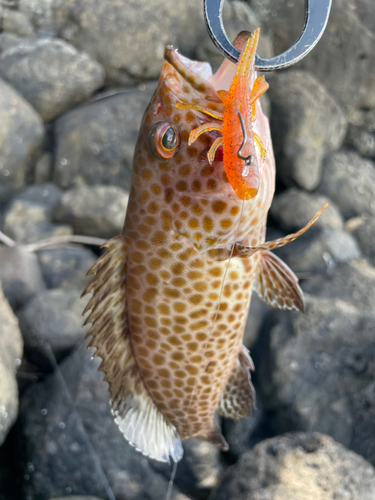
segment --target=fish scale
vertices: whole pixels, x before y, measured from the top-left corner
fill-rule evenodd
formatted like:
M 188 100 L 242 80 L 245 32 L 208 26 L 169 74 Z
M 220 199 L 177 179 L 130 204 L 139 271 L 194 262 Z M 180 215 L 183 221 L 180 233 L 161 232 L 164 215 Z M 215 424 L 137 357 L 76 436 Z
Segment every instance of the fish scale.
M 225 71 L 235 72 L 236 66 L 226 61 L 215 76 L 210 79 L 205 63 L 192 62 L 167 47 L 159 83 L 143 118 L 134 154 L 132 182 L 123 233 L 106 244 L 108 250 L 89 272 L 95 276 L 84 293 L 93 293 L 85 311 L 91 311 L 87 321 L 92 323 L 90 345 L 95 346 L 110 389 L 112 407 L 116 421 L 129 442 L 146 455 L 161 461 L 178 460 L 183 456 L 180 440 L 195 436 L 226 448 L 226 443 L 216 424 L 215 411 L 232 418 L 246 417 L 254 404 L 254 392 L 248 373 L 254 366 L 242 340 L 253 288 L 269 304 L 282 309 L 296 310 L 303 308 L 303 297 L 297 279 L 285 264 L 264 247 L 267 214 L 274 193 L 275 169 L 268 121 L 261 111 L 259 100 L 255 103 L 256 119 L 252 126 L 267 150 L 266 160 L 258 158 L 260 187 L 255 198 L 243 201 L 238 198 L 228 180 L 220 156 L 210 165 L 206 154 L 220 133 L 215 130 L 205 132 L 189 147 L 190 132 L 213 119 L 204 112 L 188 108 L 194 105 L 223 114 L 224 106 L 216 90 L 222 90 Z M 310 223 L 299 232 L 266 245 L 273 249 L 296 237 L 309 227 Z M 235 42 L 242 49 L 250 35 L 241 33 Z M 252 87 L 256 77 L 253 63 L 249 80 Z M 170 132 L 167 138 L 158 135 L 161 130 Z

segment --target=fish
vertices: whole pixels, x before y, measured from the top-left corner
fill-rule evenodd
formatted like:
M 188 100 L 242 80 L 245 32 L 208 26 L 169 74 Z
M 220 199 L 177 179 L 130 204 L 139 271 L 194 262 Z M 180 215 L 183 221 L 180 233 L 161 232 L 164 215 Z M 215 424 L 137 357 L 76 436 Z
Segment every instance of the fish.
M 242 342 L 253 289 L 268 305 L 286 310 L 303 310 L 303 295 L 296 277 L 286 264 L 270 251 L 294 240 L 313 224 L 325 207 L 300 231 L 271 242 L 265 242 L 267 214 L 275 191 L 275 163 L 268 120 L 262 111 L 259 97 L 266 89 L 264 78 L 258 79 L 253 65 L 259 30 L 252 35 L 242 31 L 233 43 L 242 54 L 238 66 L 226 59 L 214 75 L 208 63 L 192 61 L 170 46 L 166 47 L 159 83 L 144 114 L 135 148 L 132 179 L 123 233 L 105 244 L 106 251 L 88 272 L 94 276 L 82 295 L 92 294 L 84 312 L 89 314 L 85 323 L 91 323 L 89 345 L 96 348 L 95 355 L 102 359 L 100 369 L 109 385 L 111 406 L 115 421 L 129 443 L 146 456 L 161 462 L 179 461 L 183 454 L 182 441 L 193 436 L 225 449 L 229 447 L 219 428 L 217 415 L 236 419 L 248 416 L 256 403 L 250 372 L 255 369 L 250 354 Z

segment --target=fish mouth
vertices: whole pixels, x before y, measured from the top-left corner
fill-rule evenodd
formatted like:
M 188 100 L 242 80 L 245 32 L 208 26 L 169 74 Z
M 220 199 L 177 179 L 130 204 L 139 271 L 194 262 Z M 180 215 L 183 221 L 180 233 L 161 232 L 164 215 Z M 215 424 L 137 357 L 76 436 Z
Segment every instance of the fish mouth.
M 222 90 L 228 91 L 237 70 L 237 65 L 225 57 L 223 62 L 217 71 L 213 74 L 211 65 L 207 62 L 194 61 L 176 52 L 176 56 L 180 59 L 180 62 L 202 79 L 206 80 L 213 88 L 215 91 Z M 242 31 L 237 36 L 232 45 L 241 52 L 242 52 L 249 38 L 252 36 L 250 32 Z

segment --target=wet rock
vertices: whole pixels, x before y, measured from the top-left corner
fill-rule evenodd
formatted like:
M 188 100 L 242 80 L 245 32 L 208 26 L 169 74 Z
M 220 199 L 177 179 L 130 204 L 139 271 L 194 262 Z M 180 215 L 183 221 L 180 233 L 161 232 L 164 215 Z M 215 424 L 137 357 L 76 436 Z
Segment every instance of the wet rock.
M 97 371 L 100 360 L 91 360 L 89 351 L 84 349 L 76 352 L 61 364 L 61 373 L 65 381 L 66 387 L 62 382 L 61 375 L 57 373 L 31 388 L 21 400 L 19 432 L 19 457 L 20 463 L 28 477 L 23 486 L 25 494 L 32 497 L 37 494 L 40 500 L 66 495 L 66 487 L 71 495 L 93 495 L 108 499 L 105 477 L 117 499 L 136 500 L 140 499 L 149 500 L 164 498 L 167 490 L 168 481 L 153 470 L 148 459 L 139 453 L 126 442 L 114 421 L 109 409 L 109 396 L 107 384 L 102 381 L 103 374 Z M 173 500 L 187 500 L 187 498 L 174 487 Z M 30 461 L 33 465 L 33 471 L 27 471 L 27 465 Z
M 250 351 L 256 342 L 261 331 L 262 325 L 265 318 L 270 311 L 270 307 L 260 300 L 256 294 L 257 293 L 253 293 L 251 300 L 250 309 L 244 333 L 243 343 Z
M 24 187 L 28 176 L 29 176 L 33 166 L 40 153 L 44 135 L 44 131 L 42 122 L 39 116 L 28 103 L 24 100 L 22 96 L 0 79 L 0 113 L 1 117 L 0 132 L 0 184 L 16 188 L 20 188 Z
M 4 296 L 0 285 L 0 343 L 1 347 L 0 358 L 0 445 L 3 443 L 11 427 L 17 418 L 18 410 L 18 389 L 15 374 L 17 367 L 20 365 L 23 351 L 23 345 L 21 333 L 19 329 L 17 319 L 14 315 L 9 304 Z
M 235 0 L 231 2 L 224 2 L 222 13 L 222 17 L 227 35 L 230 40 L 234 40 L 238 33 L 244 30 L 248 31 L 252 28 L 260 26 L 260 21 L 252 8 L 244 2 Z M 199 60 L 208 62 L 211 64 L 213 71 L 217 70 L 223 61 L 223 56 L 217 49 L 208 36 L 203 36 L 201 43 L 198 43 L 197 54 Z M 274 54 L 271 40 L 264 29 L 261 30 L 259 46 L 257 50 L 258 55 L 263 58 L 271 58 Z
M 343 151 L 331 155 L 325 162 L 321 183 L 319 187 L 318 192 L 326 195 L 334 201 L 345 218 L 349 218 L 366 213 L 368 214 L 375 215 L 375 200 L 373 194 L 375 191 L 375 166 L 373 162 L 363 159 L 353 152 Z
M 53 498 L 53 499 L 51 498 L 50 500 L 101 500 L 100 498 L 91 496 L 73 495 L 69 495 L 68 497 L 64 496 L 65 497 Z
M 339 148 L 345 136 L 346 126 L 345 115 L 320 82 L 307 72 L 299 71 L 290 71 L 274 75 L 270 80 L 269 96 L 271 100 L 271 127 L 275 154 L 278 159 L 278 173 L 284 182 L 288 184 L 296 184 L 307 190 L 312 190 L 319 184 L 322 167 L 322 160 L 325 155 Z
M 21 248 L 8 248 L 0 245 L 0 279 L 6 297 L 13 309 L 17 309 L 23 306 L 26 302 L 37 294 L 45 289 L 45 285 L 41 273 L 36 255 Z
M 59 36 L 62 29 L 67 22 L 71 11 L 71 4 L 63 0 L 39 0 L 36 2 L 31 2 L 28 0 L 18 0 L 18 9 L 29 19 L 36 30 L 42 35 Z
M 99 0 L 73 0 L 70 4 L 70 18 L 59 34 L 79 49 L 88 53 L 103 65 L 110 85 L 132 85 L 146 79 L 156 79 L 159 75 L 165 46 L 172 43 L 183 55 L 192 56 L 202 35 L 206 31 L 203 19 L 203 10 L 200 0 L 193 0 L 176 4 L 173 0 L 142 0 L 138 1 L 116 0 L 108 0 L 105 4 Z
M 325 196 L 307 193 L 296 188 L 290 188 L 276 195 L 273 200 L 269 214 L 277 222 L 280 227 L 286 231 L 294 231 L 302 228 L 313 215 L 325 205 L 328 204 L 328 206 L 324 212 L 314 224 L 314 228 L 320 228 L 329 227 L 335 229 L 339 229 L 343 227 L 343 220 L 338 209 L 332 201 Z
M 12 202 L 20 201 L 31 205 L 35 205 L 39 206 L 43 208 L 44 212 L 47 216 L 51 215 L 52 210 L 59 201 L 63 193 L 58 187 L 51 183 L 44 183 L 46 184 L 35 186 L 31 186 L 26 189 L 21 193 L 17 194 L 13 199 Z
M 90 250 L 83 247 L 66 248 L 62 247 L 60 248 L 47 249 L 37 252 L 39 262 L 44 280 L 49 288 L 58 288 L 83 290 L 88 281 L 85 277 L 87 272 L 97 259 L 97 256 Z
M 331 435 L 334 439 L 360 454 L 372 463 L 375 464 L 375 444 L 373 437 L 375 430 L 375 387 L 374 383 L 375 369 L 372 356 L 375 346 L 374 330 L 375 326 L 375 315 L 359 305 L 347 300 L 346 294 L 336 290 L 336 297 L 332 294 L 327 298 L 319 291 L 319 297 L 305 294 L 305 314 L 279 314 L 276 325 L 270 331 L 267 346 L 256 363 L 259 375 L 258 380 L 266 410 L 273 412 L 275 431 L 280 432 L 293 429 L 322 432 Z M 350 282 L 343 287 L 350 288 Z
M 350 219 L 347 221 L 346 228 L 350 233 L 354 235 L 358 242 L 360 248 L 364 255 L 370 258 L 374 266 L 375 264 L 375 218 L 370 216 L 365 215 Z
M 254 447 L 254 449 L 240 457 L 239 461 L 226 474 L 211 500 L 225 500 L 229 499 L 244 500 L 252 499 L 257 500 L 292 500 L 296 499 L 315 500 L 347 499 L 352 500 L 371 500 L 375 495 L 375 469 L 361 457 L 349 451 L 329 437 L 316 433 L 312 434 L 294 433 L 265 440 Z
M 350 114 L 356 109 L 365 108 L 375 108 L 375 53 L 373 49 L 375 42 L 375 33 L 364 25 L 373 26 L 373 2 L 369 1 L 338 0 L 333 3 L 327 27 L 321 39 L 313 51 L 298 64 L 299 68 L 307 70 L 319 80 L 343 109 Z M 304 13 L 303 3 L 299 4 L 283 2 L 274 2 L 270 0 L 251 0 L 251 4 L 268 33 L 273 36 L 275 53 L 279 54 L 291 47 L 300 34 L 303 25 Z M 372 14 L 367 16 L 362 9 L 365 4 Z M 290 89 L 285 89 L 286 95 Z
M 34 298 L 30 300 L 18 314 L 19 322 L 26 348 L 29 352 L 38 351 L 44 352 L 44 344 L 48 343 L 56 357 L 60 359 L 75 347 L 83 338 L 89 327 L 82 327 L 83 321 L 82 312 L 87 302 L 87 299 L 80 300 L 82 290 L 62 290 L 58 289 L 43 292 Z
M 110 184 L 129 189 L 133 154 L 142 117 L 155 88 L 155 83 L 141 87 L 145 90 L 136 89 L 105 97 L 107 94 L 102 95 L 101 99 L 69 113 L 58 120 L 56 126 L 56 152 L 54 170 L 54 181 L 63 188 L 85 184 Z
M 0 8 L 0 23 L 1 27 L 4 32 L 11 33 L 22 37 L 26 37 L 32 35 L 34 31 L 33 27 L 26 16 L 22 13 L 14 10 Z
M 100 64 L 93 60 L 86 54 L 78 52 L 74 47 L 61 40 L 46 38 L 29 38 L 20 39 L 8 49 L 3 51 L 0 56 L 0 76 L 21 93 L 39 113 L 45 121 L 51 120 L 74 106 L 88 97 L 104 84 L 104 71 Z
M 116 236 L 121 233 L 124 222 L 128 198 L 128 194 L 123 189 L 113 186 L 90 186 L 70 189 L 63 195 L 59 203 L 54 210 L 54 221 L 67 224 L 72 226 L 76 234 L 106 238 L 110 238 Z

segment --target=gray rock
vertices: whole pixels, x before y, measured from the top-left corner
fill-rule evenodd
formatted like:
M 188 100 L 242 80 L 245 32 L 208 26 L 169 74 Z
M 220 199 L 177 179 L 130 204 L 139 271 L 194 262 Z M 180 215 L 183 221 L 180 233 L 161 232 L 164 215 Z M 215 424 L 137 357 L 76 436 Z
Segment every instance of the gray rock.
M 59 36 L 61 31 L 67 22 L 71 11 L 71 4 L 63 0 L 39 0 L 36 2 L 31 2 L 28 0 L 18 0 L 18 8 L 31 22 L 37 31 L 38 31 L 42 34 L 46 34 L 52 36 Z
M 48 153 L 44 153 L 37 162 L 35 166 L 34 175 L 34 184 L 42 184 L 47 183 L 51 180 L 52 176 L 52 166 L 53 164 L 52 155 Z
M 18 188 L 24 187 L 28 176 L 29 176 L 33 166 L 40 153 L 44 135 L 44 131 L 42 122 L 39 116 L 28 103 L 24 100 L 22 96 L 0 79 L 0 113 L 1 117 L 0 130 L 0 184 Z
M 101 500 L 100 498 L 91 496 L 73 495 L 69 495 L 68 497 L 64 496 L 65 497 L 53 498 L 53 499 L 51 498 L 50 500 Z
M 243 455 L 239 460 L 225 475 L 212 500 L 225 500 L 229 499 L 244 500 L 314 500 L 372 500 L 375 496 L 375 469 L 361 457 L 347 450 L 342 446 L 327 436 L 316 434 L 292 433 L 266 440 L 255 446 L 253 450 Z
M 3 227 L 4 233 L 13 239 L 19 244 L 26 244 L 35 243 L 48 237 L 57 236 L 69 235 L 73 232 L 71 226 L 65 225 L 51 224 L 49 221 L 50 217 L 46 213 L 46 208 L 40 204 L 36 204 L 23 200 L 18 200 L 11 203 L 4 216 L 4 222 Z
M 152 500 L 164 498 L 168 487 L 167 479 L 155 472 L 148 460 L 128 444 L 116 425 L 109 409 L 107 384 L 102 381 L 103 374 L 97 371 L 100 360 L 91 360 L 89 351 L 85 349 L 76 352 L 61 364 L 61 373 L 56 373 L 41 383 L 34 385 L 22 398 L 20 408 L 20 419 L 18 440 L 20 447 L 18 454 L 20 465 L 29 478 L 23 481 L 24 497 L 37 495 L 40 500 L 66 495 L 66 487 L 72 495 L 92 495 L 108 498 L 104 477 L 108 482 L 114 496 L 119 499 L 136 500 Z M 174 486 L 172 500 L 189 500 L 181 493 Z M 26 468 L 30 462 L 34 465 L 31 472 Z
M 17 309 L 21 307 L 30 299 L 40 292 L 45 290 L 45 286 L 36 255 L 20 248 L 8 248 L 0 245 L 0 279 L 6 297 L 13 309 Z
M 54 181 L 63 188 L 85 184 L 113 184 L 129 190 L 133 155 L 142 117 L 155 88 L 155 84 L 150 84 L 139 89 L 119 93 L 106 97 L 106 93 L 100 99 L 90 104 L 72 111 L 58 120 L 56 126 L 56 152 L 54 170 Z
M 39 262 L 44 280 L 49 288 L 58 288 L 83 290 L 88 281 L 85 277 L 87 272 L 97 259 L 97 256 L 90 250 L 83 247 L 66 248 L 62 247 L 61 248 L 47 249 L 37 252 Z
M 11 33 L 19 36 L 24 37 L 32 35 L 34 31 L 33 27 L 26 16 L 22 13 L 14 10 L 6 9 L 0 9 L 0 26 L 4 32 Z
M 45 214 L 48 216 L 50 216 L 54 207 L 59 201 L 63 193 L 61 190 L 52 183 L 46 183 L 44 184 L 35 186 L 31 186 L 26 189 L 21 193 L 17 194 L 13 199 L 12 202 L 20 201 L 26 203 L 30 205 L 39 206 L 43 209 Z
M 375 33 L 364 26 L 374 26 L 373 20 L 373 4 L 371 0 L 337 0 L 333 3 L 327 27 L 323 36 L 313 51 L 298 64 L 299 68 L 310 71 L 327 89 L 340 106 L 350 114 L 356 109 L 365 108 L 375 108 L 375 53 L 373 49 L 375 42 Z M 267 31 L 273 38 L 276 55 L 291 47 L 300 34 L 303 23 L 303 6 L 298 7 L 294 4 L 269 0 L 251 0 L 251 4 Z M 371 15 L 365 15 L 364 5 Z M 285 89 L 286 94 L 290 89 Z
M 360 156 L 371 158 L 375 156 L 375 134 L 362 129 L 354 126 L 349 126 L 348 133 L 346 139 L 346 144 L 353 147 Z
M 349 261 L 353 259 L 357 259 L 362 256 L 355 238 L 347 232 L 340 229 L 326 228 L 320 231 L 311 230 L 296 241 L 278 250 L 277 253 L 295 273 L 301 279 L 309 279 L 316 273 L 331 274 L 338 263 Z
M 65 193 L 56 207 L 54 211 L 54 221 L 67 224 L 72 226 L 76 234 L 106 238 L 110 238 L 116 236 L 121 233 L 124 222 L 128 198 L 128 194 L 120 188 L 113 186 L 89 186 L 85 187 L 73 188 Z
M 296 188 L 290 188 L 276 195 L 273 200 L 270 211 L 271 216 L 284 231 L 293 231 L 298 230 L 304 226 L 313 216 L 313 215 L 325 205 L 328 204 L 328 206 L 324 212 L 314 224 L 314 228 L 322 228 L 327 227 L 335 229 L 339 229 L 343 227 L 343 220 L 338 209 L 332 201 L 325 196 L 307 193 Z
M 48 343 L 56 357 L 60 359 L 75 347 L 83 338 L 89 327 L 82 327 L 83 321 L 82 312 L 87 302 L 87 299 L 80 300 L 81 290 L 57 290 L 44 291 L 34 298 L 30 300 L 18 314 L 19 322 L 26 348 L 30 351 L 39 351 L 44 352 L 44 344 Z
M 326 195 L 334 201 L 345 218 L 349 218 L 366 213 L 375 215 L 375 199 L 373 195 L 375 191 L 375 166 L 373 162 L 363 159 L 353 152 L 342 151 L 332 155 L 325 161 L 322 179 L 318 192 Z
M 21 333 L 19 329 L 17 319 L 14 315 L 9 304 L 4 296 L 0 284 L 0 343 L 1 347 L 0 358 L 0 445 L 3 443 L 11 427 L 17 418 L 18 410 L 18 389 L 15 374 L 17 367 L 21 364 L 21 360 L 23 351 L 23 345 Z
M 255 344 L 261 331 L 262 326 L 265 318 L 271 310 L 269 306 L 259 299 L 255 292 L 254 294 L 253 292 L 251 300 L 250 309 L 248 316 L 247 322 L 245 327 L 243 343 L 247 348 L 251 350 Z
M 104 72 L 102 66 L 87 55 L 79 52 L 72 46 L 61 40 L 46 38 L 29 38 L 21 39 L 0 54 L 0 76 L 21 93 L 39 113 L 45 121 L 51 120 L 87 98 L 103 85 L 104 79 Z
M 320 181 L 323 157 L 327 154 L 338 149 L 344 138 L 346 129 L 346 122 L 345 115 L 320 82 L 307 72 L 301 71 L 290 71 L 273 75 L 270 79 L 270 87 L 268 92 L 271 102 L 271 125 L 275 154 L 278 159 L 278 174 L 286 184 L 296 184 L 307 190 L 315 189 Z
M 366 260 L 354 260 L 348 263 L 338 264 L 329 279 L 318 275 L 314 276 L 303 284 L 303 289 L 307 292 L 325 299 L 329 299 L 336 298 L 347 302 L 367 313 L 373 313 L 375 300 L 375 268 L 370 265 Z
M 350 233 L 354 235 L 358 242 L 359 246 L 361 250 L 365 256 L 369 257 L 373 265 L 375 265 L 375 218 L 372 216 L 366 216 L 366 215 L 350 219 L 347 221 L 346 228 Z
M 109 0 L 104 3 L 99 0 L 73 0 L 70 4 L 70 22 L 65 24 L 60 35 L 79 49 L 88 53 L 104 66 L 109 85 L 132 85 L 146 79 L 154 79 L 159 76 L 165 45 L 172 44 L 178 48 L 183 55 L 192 56 L 199 42 L 206 30 L 203 19 L 203 8 L 200 0 L 177 3 L 173 0 Z
M 330 297 L 305 295 L 306 305 L 305 314 L 279 314 L 276 326 L 270 331 L 267 345 L 257 363 L 260 388 L 266 410 L 272 412 L 278 432 L 293 429 L 322 432 L 331 435 L 334 439 L 362 455 L 373 464 L 375 463 L 375 442 L 373 438 L 375 431 L 375 412 L 374 383 L 375 369 L 372 357 L 375 347 L 374 331 L 375 327 L 375 315 L 350 301 L 346 301 L 345 292 L 341 294 L 342 299 L 335 298 L 333 293 Z M 336 296 L 340 296 L 340 290 L 336 290 Z M 350 288 L 350 282 L 344 288 Z

